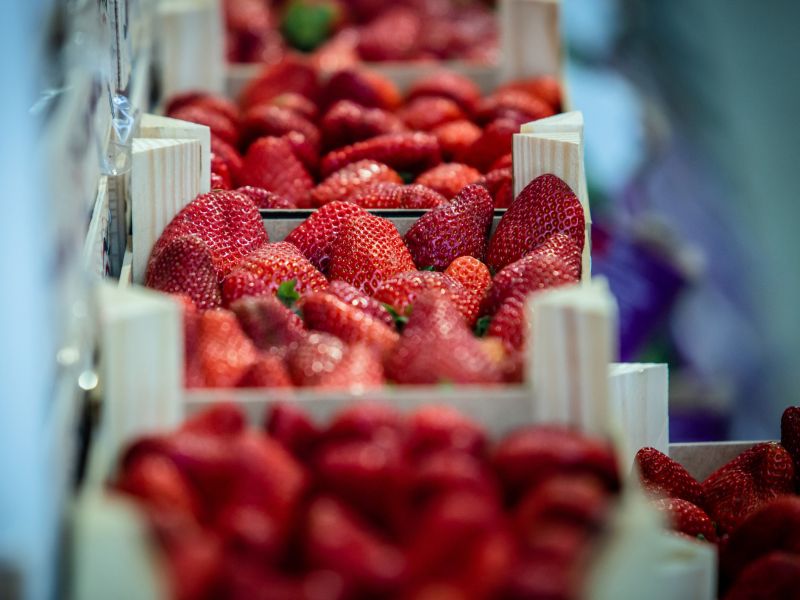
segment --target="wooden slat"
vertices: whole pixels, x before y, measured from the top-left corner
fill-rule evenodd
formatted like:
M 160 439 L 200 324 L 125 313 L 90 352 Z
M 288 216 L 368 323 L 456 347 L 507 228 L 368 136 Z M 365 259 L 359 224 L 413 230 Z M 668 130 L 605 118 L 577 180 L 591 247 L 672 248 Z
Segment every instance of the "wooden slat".
M 156 139 L 195 140 L 200 141 L 201 149 L 200 172 L 200 193 L 210 192 L 210 129 L 206 126 L 158 115 L 146 113 L 142 115 L 139 134 L 139 138 Z
M 501 53 L 500 80 L 504 81 L 543 75 L 556 75 L 561 72 L 562 58 L 562 51 L 560 27 L 560 0 L 501 0 L 499 13 L 501 33 Z

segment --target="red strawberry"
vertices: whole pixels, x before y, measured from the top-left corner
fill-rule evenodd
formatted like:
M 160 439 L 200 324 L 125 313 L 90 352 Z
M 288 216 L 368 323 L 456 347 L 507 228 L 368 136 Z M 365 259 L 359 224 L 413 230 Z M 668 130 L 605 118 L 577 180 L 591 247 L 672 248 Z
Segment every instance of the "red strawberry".
M 293 92 L 286 92 L 270 99 L 269 104 L 293 111 L 311 122 L 316 121 L 319 112 L 316 104 L 304 95 Z
M 386 441 L 392 445 L 403 436 L 405 426 L 403 416 L 392 406 L 384 403 L 371 401 L 362 401 L 348 406 L 340 411 L 333 419 L 324 435 L 325 441 L 329 443 L 358 440 L 365 441 L 373 441 L 380 444 Z
M 242 331 L 233 312 L 221 309 L 207 311 L 201 315 L 199 326 L 198 355 L 200 367 L 205 385 L 209 387 L 234 387 L 257 357 L 257 352 L 251 341 Z
M 403 207 L 404 186 L 397 183 L 380 183 L 362 187 L 355 191 L 347 197 L 347 201 L 364 208 L 373 209 L 394 209 Z
M 404 107 L 398 111 L 398 115 L 409 129 L 421 131 L 430 131 L 437 127 L 446 123 L 465 119 L 467 117 L 457 103 L 447 98 L 431 96 L 429 97 L 420 97 L 413 100 Z
M 350 344 L 361 342 L 371 347 L 383 355 L 387 355 L 399 339 L 398 334 L 389 326 L 359 309 L 345 302 L 334 295 L 326 292 L 319 292 L 306 296 L 303 300 L 301 308 L 306 325 L 311 329 L 332 334 Z
M 447 298 L 462 314 L 466 320 L 470 318 L 470 300 L 468 292 L 457 282 L 443 273 L 423 271 L 410 271 L 408 272 L 400 273 L 383 281 L 374 293 L 373 298 L 382 304 L 389 306 L 399 315 L 408 315 L 419 295 L 425 292 L 433 292 Z
M 212 172 L 210 176 L 210 191 L 224 191 L 229 189 L 229 183 L 224 177 L 217 173 Z
M 284 356 L 290 345 L 304 339 L 306 331 L 302 321 L 297 315 L 274 296 L 261 296 L 259 297 L 244 297 L 232 303 L 230 308 L 236 315 L 243 330 L 260 350 Z
M 211 111 L 219 113 L 235 124 L 239 118 L 239 109 L 233 102 L 226 98 L 206 92 L 200 91 L 190 91 L 177 94 L 171 97 L 167 102 L 164 113 L 168 116 L 172 116 L 177 111 L 188 106 L 199 106 Z
M 220 402 L 188 418 L 180 427 L 180 431 L 204 435 L 209 435 L 229 438 L 244 432 L 246 424 L 246 416 L 239 406 L 231 402 Z
M 486 333 L 488 337 L 500 339 L 506 352 L 512 355 L 524 349 L 528 335 L 529 326 L 525 310 L 524 298 L 516 297 L 510 297 L 504 302 L 492 317 L 489 327 Z
M 231 145 L 220 138 L 212 135 L 211 138 L 211 149 L 212 155 L 223 161 L 227 166 L 231 179 L 232 186 L 237 186 L 241 177 L 243 165 L 243 159 L 237 150 Z
M 381 163 L 373 160 L 363 159 L 349 164 L 331 174 L 311 191 L 311 199 L 314 206 L 319 207 L 336 200 L 348 200 L 350 195 L 361 188 L 383 182 L 400 184 L 402 180 L 396 171 Z
M 555 475 L 530 490 L 521 501 L 514 511 L 514 523 L 519 536 L 524 540 L 534 534 L 536 529 L 550 523 L 560 523 L 582 527 L 591 530 L 598 530 L 605 524 L 606 518 L 611 507 L 612 499 L 607 489 L 596 477 L 583 475 Z
M 412 133 L 398 133 L 382 135 L 335 150 L 323 157 L 321 168 L 323 175 L 328 175 L 351 163 L 364 159 L 371 159 L 385 164 L 400 171 L 418 172 L 423 171 L 439 163 L 441 158 L 437 139 L 429 134 L 418 132 Z
M 414 466 L 410 485 L 412 506 L 423 507 L 444 494 L 460 491 L 464 491 L 497 499 L 499 495 L 496 483 L 485 463 L 469 453 L 459 450 L 441 450 L 422 455 Z
M 272 406 L 265 424 L 265 428 L 269 435 L 278 441 L 295 456 L 301 459 L 306 459 L 315 445 L 320 434 L 319 430 L 306 413 L 295 404 L 289 402 L 281 401 Z
M 781 422 L 781 443 L 786 449 L 792 457 L 795 468 L 795 475 L 800 477 L 800 407 L 788 407 L 782 415 Z
M 311 176 L 318 171 L 320 157 L 319 152 L 319 147 L 302 133 L 295 130 L 284 134 L 281 139 L 287 142 L 296 158 L 303 163 Z
M 285 139 L 268 137 L 257 140 L 249 148 L 245 156 L 241 184 L 263 188 L 285 197 L 297 206 L 302 208 L 310 206 L 309 194 L 313 186 L 313 182 L 303 163 L 298 160 L 293 153 L 290 145 Z
M 480 137 L 472 143 L 466 151 L 453 157 L 458 161 L 474 167 L 482 172 L 487 172 L 494 162 L 511 150 L 513 135 L 519 132 L 519 122 L 512 119 L 503 118 L 492 121 L 485 127 Z
M 259 209 L 285 209 L 294 208 L 294 204 L 291 201 L 265 189 L 251 186 L 245 186 L 237 189 L 237 192 L 245 195 L 251 199 Z
M 377 301 L 344 281 L 339 280 L 335 280 L 330 282 L 327 292 L 337 297 L 346 303 L 364 312 L 368 315 L 386 324 L 387 326 L 394 327 L 394 320 L 388 311 Z
M 505 90 L 496 92 L 480 101 L 477 106 L 475 118 L 478 123 L 488 123 L 496 119 L 508 116 L 516 117 L 517 115 L 524 121 L 532 121 L 548 117 L 555 114 L 552 108 L 544 101 L 539 98 L 521 91 L 513 90 Z
M 218 272 L 208 247 L 198 236 L 191 234 L 171 238 L 165 243 L 159 245 L 159 252 L 151 255 L 146 272 L 145 283 L 150 288 L 173 294 L 185 294 L 196 307 L 202 309 L 212 308 L 221 305 L 221 296 L 218 278 Z
M 328 334 L 314 332 L 292 349 L 288 359 L 288 366 L 294 382 L 298 385 L 329 389 L 371 389 L 381 386 L 384 382 L 382 368 L 372 350 L 360 344 L 349 347 L 337 338 Z
M 360 57 L 366 61 L 386 61 L 405 60 L 412 57 L 418 46 L 422 24 L 418 12 L 410 8 L 397 7 L 387 9 L 383 13 L 360 30 L 360 37 L 357 48 Z
M 419 219 L 405 235 L 405 240 L 416 264 L 422 267 L 432 266 L 438 269 L 444 269 L 456 258 L 467 255 L 482 259 L 486 248 L 486 239 L 492 220 L 493 213 L 492 200 L 485 188 L 472 184 L 462 189 L 451 202 L 433 209 Z
M 384 280 L 402 272 L 414 270 L 415 266 L 410 254 L 396 228 L 390 221 L 367 214 L 353 217 L 344 227 L 333 241 L 329 270 L 330 278 L 343 280 L 371 295 Z
M 356 49 L 358 41 L 358 30 L 353 27 L 345 27 L 331 37 L 314 51 L 311 58 L 313 64 L 322 72 L 331 73 L 354 67 L 360 62 Z
M 333 74 L 325 85 L 322 94 L 326 106 L 330 106 L 341 100 L 349 100 L 366 107 L 374 107 L 389 110 L 395 109 L 400 103 L 400 94 L 394 83 L 383 75 L 362 69 L 344 69 Z
M 560 112 L 561 108 L 561 87 L 558 81 L 552 76 L 541 76 L 536 78 L 509 82 L 498 88 L 498 92 L 503 92 L 507 90 L 515 90 L 525 92 L 532 96 L 539 97 L 550 105 L 553 111 Z
M 227 163 L 220 157 L 212 153 L 210 163 L 211 176 L 217 176 L 213 180 L 214 186 L 213 184 L 212 189 L 218 189 L 227 190 L 231 189 L 232 183 L 231 175 Z
M 416 183 L 426 186 L 440 193 L 448 199 L 455 197 L 464 187 L 481 179 L 481 174 L 476 170 L 469 166 L 458 163 L 444 163 L 430 169 L 421 174 L 416 180 Z
M 205 107 L 197 105 L 187 105 L 176 110 L 170 115 L 172 118 L 207 126 L 211 131 L 212 135 L 216 136 L 235 147 L 238 143 L 239 135 L 236 123 L 223 114 Z
M 688 472 L 684 467 L 666 455 L 654 448 L 647 447 L 639 450 L 635 458 L 635 463 L 644 491 L 653 498 L 673 498 L 682 499 L 699 506 L 703 506 L 703 497 L 701 485 Z
M 162 455 L 155 454 L 143 455 L 125 467 L 120 480 L 116 483 L 115 488 L 128 494 L 135 496 L 150 509 L 167 509 L 181 512 L 193 518 L 199 517 L 200 511 L 199 502 L 189 482 L 171 460 Z
M 393 114 L 383 109 L 365 107 L 348 100 L 343 100 L 334 104 L 321 120 L 320 125 L 326 147 L 330 149 L 338 148 L 380 135 L 402 132 L 405 128 L 401 120 Z
M 248 109 L 243 115 L 241 125 L 241 141 L 245 148 L 255 140 L 262 137 L 280 137 L 287 133 L 294 131 L 302 133 L 314 147 L 318 147 L 320 142 L 320 133 L 316 126 L 304 117 L 292 110 L 269 104 L 261 104 Z
M 748 516 L 733 531 L 725 544 L 721 545 L 719 562 L 720 578 L 720 587 L 723 592 L 747 566 L 773 551 L 784 551 L 795 555 L 800 554 L 800 498 L 793 496 L 782 496 L 769 502 Z
M 435 208 L 444 204 L 448 201 L 444 196 L 426 186 L 418 184 L 411 184 L 403 186 L 402 207 L 412 209 L 426 209 Z
M 408 93 L 408 100 L 420 97 L 431 96 L 436 96 L 450 99 L 457 103 L 467 114 L 471 113 L 474 109 L 481 96 L 481 92 L 473 81 L 466 76 L 450 71 L 442 70 L 417 80 L 412 86 Z
M 469 310 L 467 316 L 470 323 L 474 322 L 478 315 L 481 304 L 492 282 L 491 274 L 487 266 L 479 260 L 471 256 L 463 256 L 453 260 L 444 273 L 463 285 L 469 295 Z
M 488 172 L 482 181 L 489 191 L 493 199 L 495 208 L 508 208 L 511 204 L 513 200 L 513 173 L 511 167 L 502 167 L 504 168 L 495 169 Z
M 407 449 L 412 455 L 417 457 L 445 450 L 449 450 L 468 453 L 477 457 L 482 457 L 486 447 L 486 434 L 482 427 L 452 407 L 444 405 L 428 405 L 418 409 L 411 414 L 408 420 Z
M 672 529 L 677 532 L 693 538 L 701 538 L 712 543 L 716 543 L 716 533 L 714 524 L 704 510 L 689 501 L 678 498 L 661 498 L 650 501 L 654 507 L 666 515 Z
M 531 253 L 543 256 L 552 256 L 560 258 L 565 261 L 568 266 L 568 273 L 576 278 L 580 278 L 582 266 L 582 251 L 570 236 L 563 232 L 559 232 L 549 236 L 544 243 L 535 248 Z
M 315 211 L 286 237 L 285 241 L 296 246 L 311 263 L 323 272 L 327 272 L 330 259 L 333 241 L 352 218 L 367 214 L 364 210 L 357 206 L 348 202 L 332 201 Z
M 499 373 L 489 357 L 485 353 L 479 341 L 474 337 L 456 308 L 448 299 L 435 292 L 428 292 L 419 296 L 399 342 L 386 364 L 387 375 L 398 383 L 431 384 L 442 382 L 463 383 L 493 383 L 499 380 Z
M 502 218 L 489 244 L 487 255 L 487 263 L 491 268 L 498 270 L 515 261 L 542 244 L 554 233 L 564 233 L 572 238 L 578 250 L 577 254 L 582 253 L 585 239 L 585 221 L 582 207 L 577 197 L 567 184 L 554 175 L 547 174 L 536 178 L 523 189 Z
M 566 427 L 534 425 L 525 427 L 503 439 L 494 451 L 493 462 L 497 473 L 501 479 L 511 499 L 517 498 L 553 475 L 582 474 L 598 477 L 609 489 L 616 489 L 619 482 L 616 457 L 612 445 L 604 440 L 588 436 Z
M 283 542 L 279 533 L 280 528 L 272 516 L 263 510 L 244 504 L 229 504 L 222 509 L 216 520 L 216 529 L 225 544 L 226 552 L 233 555 L 238 561 L 247 562 L 251 560 L 268 563 L 276 561 L 279 557 Z
M 781 552 L 773 552 L 748 565 L 742 572 L 731 587 L 729 592 L 724 596 L 723 600 L 769 600 L 781 598 L 797 598 L 797 594 L 800 587 L 800 555 Z
M 510 152 L 502 156 L 495 161 L 491 166 L 489 172 L 513 166 L 513 156 L 512 152 Z
M 241 93 L 239 101 L 241 106 L 245 109 L 271 100 L 277 96 L 289 92 L 297 93 L 313 100 L 318 95 L 319 89 L 318 76 L 315 70 L 303 61 L 292 57 L 267 66 L 257 77 L 250 81 Z
M 244 374 L 237 384 L 237 387 L 252 388 L 279 388 L 292 387 L 292 382 L 287 371 L 286 367 L 280 358 L 271 354 L 262 353 L 249 368 Z
M 482 136 L 482 129 L 470 121 L 462 119 L 448 122 L 438 126 L 432 130 L 432 134 L 435 135 L 439 143 L 444 160 L 450 161 L 454 160 L 458 156 L 463 156 L 474 142 Z
M 794 469 L 791 457 L 783 447 L 776 443 L 762 443 L 754 446 L 729 462 L 706 478 L 701 484 L 706 508 L 710 516 L 717 524 L 722 534 L 730 533 L 746 516 L 768 501 L 780 495 L 792 493 L 794 488 Z

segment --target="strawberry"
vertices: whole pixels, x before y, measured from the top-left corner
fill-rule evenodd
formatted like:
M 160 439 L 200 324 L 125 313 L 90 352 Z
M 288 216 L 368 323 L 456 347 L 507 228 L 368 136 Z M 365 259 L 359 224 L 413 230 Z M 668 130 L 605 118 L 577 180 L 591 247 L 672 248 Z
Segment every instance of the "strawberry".
M 329 73 L 355 67 L 360 61 L 356 50 L 358 41 L 358 30 L 353 27 L 345 27 L 330 38 L 314 52 L 311 58 L 312 62 L 319 71 Z
M 369 108 L 380 108 L 386 110 L 394 110 L 400 103 L 400 94 L 394 83 L 386 77 L 377 73 L 361 69 L 345 69 L 332 74 L 321 93 L 326 106 L 330 106 L 341 100 L 348 100 Z
M 502 90 L 484 98 L 478 103 L 475 116 L 476 122 L 485 124 L 500 118 L 509 116 L 520 119 L 524 122 L 537 120 L 551 116 L 555 114 L 552 108 L 544 101 L 539 98 L 521 91 L 513 90 Z
M 781 552 L 773 552 L 748 565 L 742 572 L 731 587 L 729 592 L 724 596 L 722 600 L 768 600 L 782 598 L 796 598 L 800 582 L 800 555 Z
M 497 499 L 499 495 L 496 483 L 486 465 L 472 454 L 459 450 L 442 450 L 424 454 L 417 460 L 412 472 L 410 486 L 411 501 L 414 507 L 423 507 L 442 495 L 458 491 L 463 491 L 485 495 L 490 498 Z
M 310 206 L 309 194 L 313 186 L 313 182 L 303 163 L 296 158 L 292 151 L 291 145 L 285 139 L 268 137 L 259 139 L 250 146 L 245 155 L 241 183 L 245 185 L 263 188 L 286 198 L 298 207 L 303 208 Z
M 348 347 L 339 339 L 329 334 L 314 332 L 292 349 L 288 358 L 288 365 L 291 376 L 296 385 L 332 389 L 369 389 L 383 385 L 383 373 L 379 363 L 370 349 L 362 345 Z
M 294 455 L 300 459 L 306 459 L 313 448 L 320 434 L 319 430 L 306 413 L 294 404 L 286 401 L 282 401 L 273 405 L 265 424 L 265 428 L 269 435 L 280 443 Z
M 523 300 L 533 293 L 550 288 L 577 282 L 578 278 L 571 273 L 569 266 L 566 262 L 557 256 L 543 255 L 533 252 L 506 266 L 496 274 L 482 305 L 482 314 L 492 314 L 498 310 L 502 304 L 512 297 Z
M 237 150 L 231 145 L 220 138 L 212 135 L 211 138 L 211 150 L 212 154 L 222 160 L 227 165 L 233 187 L 239 185 L 243 166 L 243 159 Z
M 481 304 L 492 282 L 491 274 L 487 266 L 479 260 L 471 256 L 461 256 L 450 263 L 444 273 L 462 285 L 468 293 L 468 304 L 467 319 L 469 323 L 473 323 L 478 315 Z
M 314 212 L 285 238 L 285 241 L 294 245 L 320 270 L 327 273 L 333 242 L 347 223 L 356 216 L 367 215 L 366 211 L 348 202 L 332 201 Z
M 294 208 L 294 204 L 291 201 L 265 189 L 251 186 L 245 186 L 237 189 L 236 192 L 243 194 L 250 198 L 259 209 L 285 209 Z
M 281 139 L 287 142 L 291 148 L 292 152 L 298 160 L 302 162 L 305 167 L 312 176 L 318 171 L 320 157 L 318 146 L 313 143 L 301 132 L 294 130 L 284 134 Z
M 422 209 L 433 208 L 447 202 L 446 198 L 437 192 L 425 186 L 417 184 L 401 185 L 390 183 L 382 183 L 360 189 L 349 196 L 348 201 L 365 208 L 399 208 Z
M 346 303 L 362 311 L 373 318 L 378 320 L 391 327 L 394 327 L 394 319 L 382 304 L 346 282 L 339 280 L 335 280 L 330 282 L 327 292 L 335 296 Z
M 285 355 L 290 345 L 300 341 L 305 337 L 306 331 L 303 322 L 297 315 L 274 296 L 268 296 L 250 297 L 246 296 L 232 303 L 229 307 L 236 315 L 243 330 L 260 350 L 281 356 Z
M 533 425 L 522 428 L 503 439 L 494 450 L 493 463 L 510 499 L 518 498 L 552 476 L 570 474 L 595 476 L 610 489 L 616 489 L 619 484 L 616 458 L 613 447 L 607 441 L 585 435 L 574 430 L 560 426 Z
M 227 163 L 220 157 L 212 153 L 210 157 L 210 167 L 212 178 L 212 189 L 230 190 L 232 185 L 231 175 Z
M 513 90 L 522 91 L 532 96 L 538 97 L 545 101 L 551 108 L 555 112 L 561 112 L 561 87 L 557 79 L 551 76 L 541 76 L 536 78 L 524 80 L 511 81 L 498 88 L 498 92 L 504 92 L 507 90 Z
M 285 282 L 294 281 L 294 290 L 301 296 L 310 292 L 321 290 L 327 287 L 327 279 L 300 252 L 295 246 L 286 242 L 268 243 L 249 255 L 239 263 L 238 267 L 225 278 L 222 285 L 223 302 L 227 307 L 242 296 L 255 296 L 274 295 Z
M 371 159 L 385 164 L 400 171 L 421 172 L 442 162 L 437 139 L 432 135 L 420 132 L 413 133 L 396 133 L 382 135 L 335 150 L 323 157 L 321 167 L 323 175 L 328 175 L 351 163 L 364 159 Z
M 333 149 L 348 145 L 380 135 L 400 132 L 406 129 L 400 119 L 392 113 L 380 108 L 368 108 L 348 100 L 343 100 L 334 104 L 323 117 L 320 124 L 326 148 Z
M 382 304 L 390 307 L 397 315 L 404 316 L 409 314 L 418 296 L 425 292 L 432 292 L 447 298 L 462 314 L 467 320 L 470 316 L 470 298 L 466 290 L 457 282 L 443 273 L 423 271 L 411 271 L 400 273 L 383 281 L 373 294 L 373 298 Z
M 457 103 L 445 97 L 430 96 L 415 98 L 396 113 L 409 129 L 420 131 L 430 131 L 437 127 L 446 123 L 465 119 L 467 117 Z
M 403 186 L 402 203 L 402 208 L 415 209 L 431 209 L 447 203 L 447 199 L 437 192 L 423 185 L 417 184 L 409 184 Z
M 361 342 L 371 347 L 383 355 L 387 355 L 399 339 L 398 334 L 389 326 L 359 309 L 345 302 L 334 295 L 326 292 L 318 292 L 307 296 L 302 300 L 301 308 L 306 325 L 311 329 L 332 334 L 350 344 Z
M 174 463 L 163 455 L 153 454 L 143 456 L 135 460 L 125 468 L 119 480 L 114 487 L 118 490 L 137 497 L 148 509 L 164 509 L 178 511 L 194 518 L 198 517 L 200 513 L 200 504 L 189 482 L 177 468 Z
M 512 147 L 512 139 L 514 134 L 519 132 L 519 121 L 507 118 L 500 118 L 489 123 L 484 129 L 480 137 L 473 142 L 465 151 L 454 156 L 455 160 L 462 162 L 474 167 L 484 173 L 488 171 L 495 161 L 510 151 Z
M 493 211 L 491 198 L 485 188 L 472 184 L 463 188 L 451 202 L 433 209 L 419 219 L 407 232 L 404 239 L 417 265 L 421 267 L 433 266 L 438 269 L 444 269 L 456 258 L 467 255 L 482 259 L 486 248 L 486 238 L 492 221 Z
M 455 120 L 439 126 L 432 130 L 432 134 L 435 135 L 439 143 L 444 160 L 449 161 L 456 160 L 456 157 L 464 156 L 472 145 L 477 140 L 482 136 L 482 129 L 470 121 L 464 120 Z
M 577 197 L 567 184 L 554 175 L 547 174 L 538 177 L 526 186 L 515 200 L 502 218 L 489 243 L 487 254 L 487 264 L 495 270 L 499 270 L 522 257 L 529 252 L 542 244 L 554 233 L 564 233 L 574 240 L 579 255 L 583 252 L 585 233 L 585 223 L 583 209 Z
M 793 496 L 782 496 L 769 502 L 746 517 L 731 533 L 726 543 L 721 546 L 719 560 L 720 588 L 723 592 L 748 565 L 771 552 L 776 551 L 788 552 L 794 555 L 800 554 L 800 498 Z
M 480 90 L 472 80 L 465 76 L 451 71 L 442 70 L 424 77 L 415 82 L 407 94 L 407 99 L 412 100 L 419 97 L 442 97 L 450 99 L 457 103 L 467 114 L 471 114 L 481 96 Z
M 238 193 L 226 191 L 218 191 L 198 196 L 178 213 L 166 227 L 154 246 L 150 258 L 150 264 L 159 261 L 159 253 L 175 238 L 193 234 L 206 245 L 219 279 L 228 273 L 246 255 L 268 242 L 268 237 L 257 209 L 250 199 Z M 145 277 L 146 285 L 148 280 L 157 278 L 157 271 L 149 264 Z
M 684 467 L 666 455 L 654 448 L 647 447 L 639 450 L 635 458 L 635 464 L 644 490 L 651 498 L 674 498 L 681 499 L 699 506 L 703 506 L 703 497 L 701 485 L 688 473 Z
M 390 221 L 367 214 L 354 217 L 346 223 L 332 243 L 329 271 L 330 279 L 340 279 L 369 294 L 373 294 L 382 281 L 402 272 L 414 270 L 415 266 L 411 256 L 396 228 Z
M 239 100 L 240 106 L 244 109 L 269 101 L 282 94 L 289 92 L 296 93 L 313 100 L 318 96 L 319 86 L 317 72 L 304 61 L 293 57 L 289 57 L 274 64 L 266 66 L 263 71 L 246 85 L 241 94 Z
M 788 407 L 782 415 L 781 422 L 781 444 L 789 453 L 792 457 L 795 468 L 795 472 L 796 478 L 800 477 L 800 407 Z
M 269 564 L 275 561 L 279 558 L 283 543 L 279 534 L 279 526 L 271 515 L 267 512 L 246 504 L 230 504 L 224 506 L 217 518 L 215 523 L 216 529 L 224 543 L 226 551 L 242 562 L 257 561 Z
M 489 172 L 502 169 L 509 167 L 513 167 L 513 155 L 511 151 L 496 160 L 490 167 Z
M 721 534 L 730 533 L 742 520 L 759 507 L 775 497 L 793 492 L 794 486 L 794 469 L 791 457 L 783 447 L 776 443 L 762 443 L 754 446 L 729 462 L 710 475 L 701 484 L 706 508 L 710 516 L 717 523 Z
M 225 115 L 215 110 L 210 109 L 200 105 L 186 105 L 174 111 L 170 116 L 175 119 L 181 120 L 202 125 L 209 127 L 211 134 L 234 146 L 238 145 L 239 135 L 236 123 Z
M 160 243 L 158 253 L 154 253 L 149 260 L 145 280 L 145 286 L 165 292 L 176 294 L 184 294 L 197 308 L 204 309 L 216 307 L 222 304 L 218 278 L 218 272 L 208 247 L 197 235 L 191 234 L 171 238 L 165 243 Z
M 270 99 L 268 102 L 271 105 L 286 109 L 289 109 L 313 123 L 317 120 L 319 111 L 317 105 L 306 96 L 293 92 L 286 92 Z
M 514 524 L 522 539 L 530 538 L 531 534 L 538 528 L 549 523 L 561 523 L 578 526 L 591 530 L 598 530 L 604 525 L 608 512 L 611 508 L 611 497 L 603 484 L 595 476 L 579 475 L 556 475 L 534 487 L 526 494 L 514 511 Z
M 348 200 L 350 195 L 361 188 L 378 183 L 386 182 L 400 184 L 402 180 L 397 172 L 384 164 L 368 159 L 364 159 L 349 164 L 331 174 L 311 191 L 311 198 L 313 206 L 320 207 L 336 200 Z
M 201 91 L 189 91 L 173 95 L 167 102 L 164 112 L 166 116 L 173 116 L 176 111 L 188 106 L 200 106 L 207 110 L 221 114 L 236 125 L 240 116 L 238 107 L 231 101 L 224 97 Z
M 221 175 L 217 173 L 212 172 L 210 176 L 210 191 L 224 191 L 230 189 L 230 185 L 228 181 Z
M 487 441 L 485 432 L 482 427 L 452 407 L 444 405 L 428 405 L 418 409 L 411 414 L 408 420 L 407 448 L 411 455 L 418 457 L 442 451 L 456 451 L 470 454 L 476 457 L 482 457 L 485 451 Z
M 464 383 L 493 383 L 498 381 L 500 375 L 495 366 L 483 350 L 479 341 L 474 337 L 456 308 L 447 298 L 435 292 L 426 292 L 418 297 L 411 315 L 398 344 L 386 364 L 387 375 L 397 383 L 432 384 L 441 382 Z
M 485 176 L 481 182 L 488 190 L 493 199 L 495 208 L 508 208 L 511 204 L 513 200 L 513 173 L 511 167 L 502 167 L 502 168 L 490 170 Z
M 412 57 L 416 51 L 419 40 L 422 24 L 418 12 L 411 8 L 398 7 L 385 10 L 379 17 L 372 21 L 361 29 L 357 50 L 361 58 L 366 61 L 386 61 L 405 60 Z
M 249 368 L 238 382 L 236 387 L 253 388 L 281 388 L 292 387 L 292 382 L 283 361 L 278 357 L 272 354 L 262 353 Z
M 234 387 L 257 358 L 257 350 L 239 326 L 235 316 L 232 312 L 222 309 L 208 310 L 201 315 L 199 326 L 198 355 L 204 383 L 208 387 Z
M 568 267 L 568 274 L 576 278 L 580 278 L 582 267 L 582 251 L 570 236 L 565 233 L 561 232 L 550 235 L 545 242 L 534 249 L 531 253 L 543 256 L 553 256 L 564 260 Z
M 692 538 L 699 538 L 714 543 L 716 542 L 716 533 L 714 525 L 706 512 L 691 502 L 678 498 L 662 498 L 650 501 L 654 507 L 666 515 L 673 530 Z
M 243 146 L 247 147 L 255 140 L 262 137 L 280 137 L 287 133 L 294 131 L 302 133 L 314 147 L 318 147 L 320 143 L 320 133 L 316 126 L 304 117 L 292 110 L 269 104 L 261 104 L 248 109 L 243 115 L 241 125 L 241 141 Z
M 464 187 L 481 179 L 481 174 L 476 170 L 469 166 L 458 163 L 443 163 L 424 172 L 416 179 L 416 183 L 426 186 L 440 193 L 448 199 L 455 197 Z
M 386 441 L 392 444 L 403 436 L 405 424 L 403 417 L 393 406 L 384 403 L 372 401 L 363 401 L 348 405 L 335 416 L 324 434 L 324 438 L 327 443 L 338 443 L 342 441 L 373 441 L 380 444 Z
M 492 317 L 486 333 L 488 337 L 499 339 L 502 343 L 505 352 L 512 355 L 524 350 L 528 335 L 529 325 L 525 310 L 524 299 L 519 297 L 510 297 L 500 305 L 500 307 Z
M 187 419 L 180 427 L 180 431 L 204 435 L 210 435 L 225 438 L 233 437 L 243 432 L 246 426 L 246 416 L 239 406 L 231 402 L 219 402 Z

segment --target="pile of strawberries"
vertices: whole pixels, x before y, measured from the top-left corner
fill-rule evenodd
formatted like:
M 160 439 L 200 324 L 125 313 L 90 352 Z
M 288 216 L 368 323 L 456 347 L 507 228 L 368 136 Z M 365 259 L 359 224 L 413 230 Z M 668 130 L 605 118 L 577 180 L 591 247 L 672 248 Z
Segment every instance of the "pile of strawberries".
M 542 175 L 530 183 L 513 202 L 489 237 L 494 212 L 488 190 L 477 184 L 467 185 L 451 200 L 427 212 L 401 237 L 393 223 L 349 202 L 332 201 L 316 211 L 280 242 L 270 242 L 254 202 L 241 192 L 217 191 L 197 197 L 170 222 L 153 248 L 145 276 L 146 286 L 180 296 L 185 308 L 186 381 L 190 387 L 257 387 L 376 388 L 388 381 L 411 384 L 484 384 L 521 381 L 525 331 L 524 301 L 532 292 L 579 281 L 585 230 L 582 207 L 569 186 L 553 175 Z
M 383 404 L 361 403 L 342 410 L 327 427 L 320 428 L 293 404 L 277 404 L 267 417 L 264 431 L 248 427 L 237 406 L 223 403 L 193 417 L 176 432 L 139 439 L 124 453 L 114 488 L 136 498 L 145 510 L 165 559 L 173 598 L 181 600 L 221 599 L 338 600 L 376 598 L 449 598 L 465 600 L 546 598 L 556 600 L 578 599 L 594 544 L 601 535 L 620 483 L 614 451 L 608 442 L 559 427 L 527 426 L 492 444 L 482 427 L 452 408 L 430 405 L 405 416 Z
M 290 48 L 312 53 L 312 60 L 321 65 L 353 65 L 360 61 L 426 61 L 456 58 L 478 63 L 495 63 L 497 58 L 498 33 L 495 16 L 490 8 L 475 0 L 404 0 L 392 2 L 376 0 L 224 0 L 228 61 L 236 63 L 273 62 L 280 59 Z
M 336 200 L 349 201 L 365 208 L 394 208 L 427 209 L 442 205 L 468 184 L 477 183 L 488 189 L 496 208 L 506 208 L 512 200 L 512 136 L 523 123 L 553 115 L 560 110 L 560 91 L 557 81 L 547 77 L 510 83 L 484 98 L 470 79 L 445 70 L 415 82 L 404 98 L 389 79 L 366 70 L 343 69 L 323 81 L 317 70 L 302 58 L 290 57 L 268 67 L 243 90 L 238 105 L 225 98 L 201 92 L 184 93 L 172 98 L 165 107 L 168 116 L 209 126 L 212 136 L 212 189 L 237 189 L 251 196 L 260 209 L 317 208 Z
M 790 407 L 784 412 L 781 423 L 781 441 L 756 444 L 714 472 L 701 482 L 694 479 L 683 466 L 653 448 L 643 448 L 637 453 L 636 462 L 644 490 L 652 497 L 654 505 L 668 515 L 674 529 L 682 534 L 719 544 L 720 563 L 720 596 L 728 600 L 796 598 L 800 589 L 800 498 L 796 495 L 800 470 L 800 407 Z

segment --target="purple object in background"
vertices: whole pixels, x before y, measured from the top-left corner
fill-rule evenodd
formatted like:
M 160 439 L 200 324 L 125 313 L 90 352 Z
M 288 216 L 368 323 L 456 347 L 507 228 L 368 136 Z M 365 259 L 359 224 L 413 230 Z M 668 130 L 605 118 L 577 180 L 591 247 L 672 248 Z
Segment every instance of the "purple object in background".
M 656 249 L 630 235 L 594 224 L 592 228 L 592 274 L 606 277 L 619 305 L 620 349 L 620 361 L 633 361 L 655 329 L 664 322 L 681 291 L 686 286 L 686 279 L 678 269 Z

